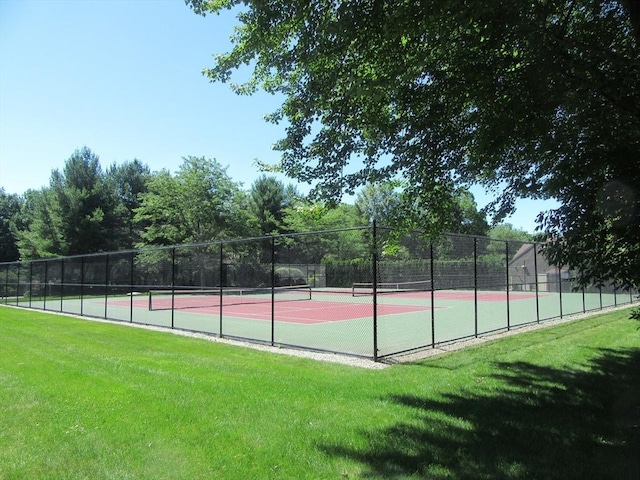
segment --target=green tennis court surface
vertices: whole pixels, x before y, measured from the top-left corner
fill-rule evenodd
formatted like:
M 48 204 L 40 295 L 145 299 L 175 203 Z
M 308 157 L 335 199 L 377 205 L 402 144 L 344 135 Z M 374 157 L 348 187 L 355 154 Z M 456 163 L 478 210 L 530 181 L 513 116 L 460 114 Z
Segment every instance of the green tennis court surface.
M 49 299 L 47 303 L 31 301 L 32 307 L 170 328 L 175 328 L 291 346 L 373 357 L 374 331 L 378 357 L 505 329 L 614 305 L 621 299 L 612 294 L 552 293 L 539 292 L 537 299 L 534 292 L 478 291 L 455 290 L 391 292 L 378 296 L 374 327 L 374 310 L 373 297 L 366 295 L 353 296 L 352 289 L 314 289 L 308 297 L 281 298 L 271 304 L 271 294 L 253 295 L 234 303 L 222 303 L 219 295 L 199 295 L 196 303 L 181 304 L 166 291 L 156 299 L 160 308 L 150 310 L 148 294 L 78 299 Z M 177 308 L 170 310 L 172 300 Z

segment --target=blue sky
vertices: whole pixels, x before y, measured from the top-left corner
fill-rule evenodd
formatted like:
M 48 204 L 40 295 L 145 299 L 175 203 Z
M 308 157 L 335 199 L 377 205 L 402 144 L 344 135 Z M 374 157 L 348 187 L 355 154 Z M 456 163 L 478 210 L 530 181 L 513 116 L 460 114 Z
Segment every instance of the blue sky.
M 8 193 L 20 193 L 48 185 L 52 169 L 60 169 L 76 149 L 86 146 L 99 156 L 103 167 L 136 158 L 147 164 L 154 171 L 164 168 L 174 172 L 187 155 L 212 157 L 228 168 L 229 177 L 247 187 L 261 174 L 254 165 L 254 158 L 271 164 L 279 159 L 270 146 L 284 135 L 284 127 L 266 123 L 262 116 L 276 110 L 280 98 L 262 92 L 250 97 L 236 96 L 225 84 L 212 84 L 200 72 L 212 64 L 213 54 L 227 51 L 235 17 L 233 13 L 203 17 L 196 15 L 180 0 L 0 0 L 0 186 Z M 518 228 L 533 232 L 536 214 L 554 203 L 521 201 L 516 214 L 507 220 Z M 489 199 L 479 190 L 473 191 L 481 207 Z

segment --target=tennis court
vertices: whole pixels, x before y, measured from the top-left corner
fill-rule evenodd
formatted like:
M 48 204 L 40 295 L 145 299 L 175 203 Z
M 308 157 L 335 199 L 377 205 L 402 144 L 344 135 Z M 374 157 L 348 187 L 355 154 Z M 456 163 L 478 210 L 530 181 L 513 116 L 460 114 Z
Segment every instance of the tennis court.
M 371 296 L 353 296 L 351 289 L 309 289 L 301 298 L 286 296 L 271 303 L 271 294 L 246 295 L 241 299 L 235 294 L 221 302 L 219 295 L 205 293 L 173 295 L 169 292 L 155 293 L 151 310 L 148 294 L 113 296 L 106 298 L 64 299 L 44 303 L 32 302 L 32 308 L 41 308 L 148 325 L 194 331 L 279 345 L 371 357 L 375 337 L 379 357 L 510 328 L 583 311 L 585 306 L 596 308 L 603 302 L 605 306 L 621 301 L 612 295 L 572 293 L 554 293 L 475 291 L 461 290 L 388 292 L 377 297 L 374 326 L 374 303 Z
M 181 292 L 177 295 L 169 292 L 150 292 L 149 300 L 138 298 L 133 300 L 133 307 L 140 310 L 147 308 L 151 312 L 163 310 L 185 310 L 187 314 L 213 316 L 219 315 L 222 307 L 224 316 L 249 320 L 272 321 L 272 314 L 270 289 L 260 289 L 258 293 L 254 293 L 254 289 L 237 289 L 228 289 L 221 295 L 216 291 L 191 291 Z M 288 288 L 274 295 L 274 321 L 304 325 L 339 322 L 373 317 L 373 305 L 371 301 L 362 301 L 346 299 L 343 291 L 317 291 L 312 294 L 309 286 L 293 288 Z M 378 306 L 378 315 L 396 315 L 424 311 L 427 307 L 400 303 L 394 304 L 383 304 Z M 131 302 L 128 298 L 117 301 L 111 301 L 110 305 L 128 306 Z
M 637 292 L 620 292 L 613 285 L 576 290 L 570 270 L 547 264 L 540 252 L 540 246 L 533 243 L 500 241 L 479 237 L 449 235 L 430 245 L 418 233 L 385 240 L 388 232 L 364 227 L 358 228 L 160 248 L 0 264 L 0 302 L 18 306 L 242 339 L 249 341 L 367 357 L 375 359 L 556 318 L 636 301 Z M 386 257 L 378 246 L 388 242 L 396 243 L 402 256 Z

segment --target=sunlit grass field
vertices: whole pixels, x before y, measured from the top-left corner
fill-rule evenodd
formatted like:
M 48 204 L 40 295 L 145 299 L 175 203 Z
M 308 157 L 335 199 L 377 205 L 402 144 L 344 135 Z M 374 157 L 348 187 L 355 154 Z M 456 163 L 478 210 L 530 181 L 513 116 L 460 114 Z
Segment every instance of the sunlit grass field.
M 629 319 L 628 309 L 509 337 L 408 365 L 395 365 L 378 371 L 269 353 L 166 333 L 0 306 L 0 479 L 331 479 L 348 478 L 391 479 L 498 478 L 531 479 L 640 478 L 640 322 Z

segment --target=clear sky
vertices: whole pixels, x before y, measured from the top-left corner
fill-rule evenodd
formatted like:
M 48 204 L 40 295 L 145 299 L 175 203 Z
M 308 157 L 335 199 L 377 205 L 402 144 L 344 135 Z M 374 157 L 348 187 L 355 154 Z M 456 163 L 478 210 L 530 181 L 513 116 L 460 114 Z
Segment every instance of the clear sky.
M 185 155 L 213 157 L 228 169 L 229 176 L 247 189 L 260 174 L 254 165 L 254 159 L 273 164 L 280 157 L 270 146 L 284 135 L 284 127 L 265 123 L 263 116 L 275 110 L 280 104 L 278 97 L 263 93 L 245 97 L 234 94 L 227 85 L 209 83 L 201 69 L 212 65 L 213 54 L 228 51 L 235 17 L 232 13 L 202 17 L 195 14 L 180 0 L 0 0 L 0 186 L 8 193 L 18 193 L 48 185 L 52 169 L 60 169 L 76 149 L 86 146 L 99 156 L 103 167 L 137 158 L 156 171 L 164 168 L 175 172 Z M 518 203 L 518 212 L 506 221 L 532 233 L 537 212 L 555 204 L 524 201 Z M 483 206 L 488 200 L 479 189 L 474 191 L 478 205 Z

